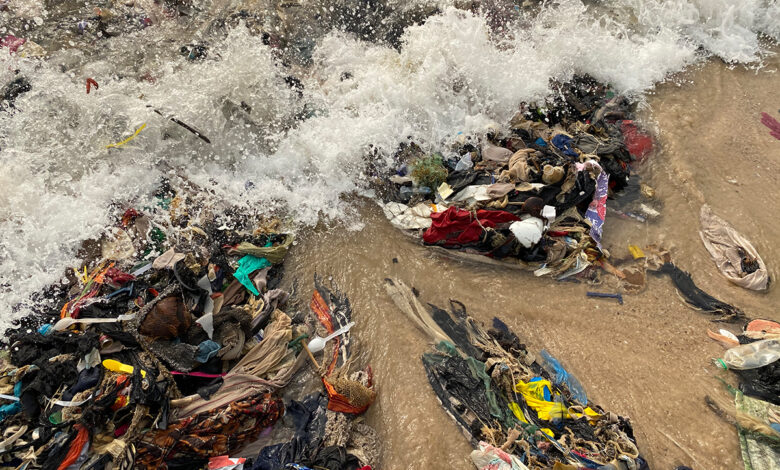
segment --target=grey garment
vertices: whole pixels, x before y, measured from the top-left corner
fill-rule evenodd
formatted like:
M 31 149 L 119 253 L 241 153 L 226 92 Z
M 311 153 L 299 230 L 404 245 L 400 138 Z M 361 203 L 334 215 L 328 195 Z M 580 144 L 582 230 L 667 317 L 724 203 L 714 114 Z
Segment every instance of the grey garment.
M 491 199 L 495 199 L 500 198 L 506 195 L 515 189 L 515 184 L 511 183 L 495 183 L 487 187 L 487 194 Z
M 511 157 L 513 153 L 511 150 L 490 144 L 485 144 L 482 149 L 482 161 L 491 161 L 501 163 L 507 163 Z
M 257 328 L 262 326 L 268 319 L 274 310 L 280 305 L 284 305 L 289 298 L 289 294 L 285 291 L 281 289 L 273 289 L 263 294 L 262 293 L 264 304 L 262 311 L 252 321 L 252 331 L 256 331 Z
M 159 340 L 146 342 L 145 346 L 160 360 L 173 370 L 184 372 L 188 372 L 200 364 L 196 359 L 198 352 L 198 347 L 185 343 L 175 343 L 171 341 Z
M 573 138 L 572 145 L 576 148 L 587 154 L 606 155 L 614 153 L 620 150 L 624 146 L 623 142 L 617 139 L 600 140 L 589 134 L 579 134 Z
M 719 269 L 728 280 L 744 288 L 755 290 L 763 290 L 767 288 L 769 280 L 767 268 L 757 251 L 749 241 L 724 220 L 714 214 L 708 205 L 703 205 L 700 214 L 702 228 L 699 234 L 705 246 L 715 261 Z M 758 264 L 758 269 L 749 273 L 743 269 L 743 259 L 749 259 Z
M 258 270 L 252 278 L 252 281 L 260 293 L 266 288 L 267 282 L 267 277 L 271 267 L 271 266 Z
M 222 346 L 218 354 L 222 360 L 234 360 L 239 358 L 245 343 L 247 335 L 250 333 L 251 317 L 248 311 L 242 308 L 234 308 L 215 315 L 213 319 L 214 332 L 213 336 L 213 340 Z

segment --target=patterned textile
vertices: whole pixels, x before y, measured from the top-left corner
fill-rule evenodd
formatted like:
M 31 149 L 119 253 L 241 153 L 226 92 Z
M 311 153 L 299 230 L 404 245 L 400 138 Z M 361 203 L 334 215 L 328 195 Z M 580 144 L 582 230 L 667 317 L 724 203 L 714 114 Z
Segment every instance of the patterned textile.
M 270 394 L 260 394 L 173 422 L 164 430 L 151 430 L 140 436 L 137 444 L 136 469 L 166 469 L 168 462 L 174 461 L 179 465 L 189 462 L 194 464 L 204 462 L 211 457 L 233 454 L 245 445 L 256 439 L 262 430 L 275 424 L 284 414 L 283 402 Z

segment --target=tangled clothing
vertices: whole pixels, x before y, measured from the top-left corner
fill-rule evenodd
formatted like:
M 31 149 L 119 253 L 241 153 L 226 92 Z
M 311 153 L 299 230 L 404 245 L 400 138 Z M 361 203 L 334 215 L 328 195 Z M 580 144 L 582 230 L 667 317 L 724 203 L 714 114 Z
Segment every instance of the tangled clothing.
M 700 235 L 705 246 L 715 261 L 719 269 L 728 280 L 746 289 L 763 290 L 767 288 L 769 280 L 767 269 L 763 261 L 751 243 L 724 220 L 714 214 L 708 205 L 703 205 L 700 214 L 702 228 Z
M 570 136 L 561 133 L 556 135 L 551 139 L 551 143 L 557 148 L 563 152 L 567 156 L 578 158 L 578 154 L 574 150 L 571 145 L 572 139 Z
M 527 159 L 530 155 L 534 153 L 535 149 L 521 149 L 514 153 L 509 160 L 508 165 L 508 170 L 503 171 L 499 177 L 499 181 L 506 182 L 529 182 L 531 169 L 528 164 Z
M 764 366 L 753 369 L 739 370 L 733 369 L 732 371 L 739 376 L 740 382 L 739 388 L 745 394 L 771 403 L 780 407 L 780 361 L 776 361 Z
M 146 469 L 167 468 L 169 462 L 178 466 L 190 464 L 193 469 L 212 457 L 232 454 L 257 438 L 262 430 L 275 424 L 284 413 L 284 406 L 281 400 L 269 394 L 260 394 L 249 397 L 175 421 L 163 430 L 151 430 L 141 435 L 136 445 L 137 449 L 135 468 Z
M 265 258 L 272 264 L 277 264 L 282 262 L 294 240 L 293 235 L 285 235 L 283 242 L 275 246 L 270 245 L 270 239 L 269 241 L 269 245 L 263 247 L 259 247 L 249 242 L 244 241 L 235 247 L 232 251 L 253 256 L 259 258 Z
M 275 319 L 267 327 L 263 340 L 248 352 L 224 378 L 223 386 L 208 401 L 197 395 L 193 395 L 184 399 L 185 406 L 179 413 L 179 417 L 184 417 L 203 412 L 209 409 L 215 408 L 256 393 L 272 391 L 286 386 L 296 371 L 304 361 L 305 354 L 300 354 L 293 362 L 288 363 L 287 359 L 291 357 L 292 352 L 287 346 L 292 337 L 291 319 L 281 312 L 277 312 Z
M 503 211 L 477 210 L 475 218 L 470 211 L 461 210 L 455 207 L 450 207 L 445 211 L 432 214 L 432 226 L 422 235 L 426 244 L 442 244 L 446 246 L 462 245 L 479 241 L 484 228 L 495 228 L 497 224 L 505 223 L 520 220 L 516 215 Z
M 250 470 L 276 470 L 289 463 L 302 463 L 310 458 L 322 444 L 325 430 L 327 399 L 321 392 L 306 397 L 300 402 L 292 400 L 287 407 L 285 420 L 292 420 L 295 435 L 287 442 L 264 447 L 260 452 Z

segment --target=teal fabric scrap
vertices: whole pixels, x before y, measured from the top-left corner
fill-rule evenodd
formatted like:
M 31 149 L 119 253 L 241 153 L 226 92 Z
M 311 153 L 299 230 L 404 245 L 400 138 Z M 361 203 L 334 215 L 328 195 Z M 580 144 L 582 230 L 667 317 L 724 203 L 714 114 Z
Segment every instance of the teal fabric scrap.
M 260 293 L 249 277 L 252 272 L 268 267 L 272 265 L 266 258 L 259 258 L 251 255 L 247 255 L 239 260 L 238 267 L 233 275 L 236 279 L 254 295 L 256 296 L 260 295 Z

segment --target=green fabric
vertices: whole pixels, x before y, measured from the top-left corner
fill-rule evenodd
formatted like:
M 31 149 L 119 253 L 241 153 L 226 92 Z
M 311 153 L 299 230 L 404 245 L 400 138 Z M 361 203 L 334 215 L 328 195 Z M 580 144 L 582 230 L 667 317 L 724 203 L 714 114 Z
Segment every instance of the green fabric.
M 486 364 L 470 356 L 465 356 L 465 360 L 469 367 L 472 376 L 477 379 L 482 381 L 485 387 L 486 394 L 491 415 L 498 419 L 504 426 L 510 428 L 519 422 L 510 411 L 504 410 L 499 406 L 496 392 L 492 390 L 492 383 L 491 378 L 486 372 Z M 436 346 L 437 350 L 450 356 L 461 356 L 460 352 L 453 343 L 446 341 L 441 341 Z
M 233 275 L 236 279 L 254 295 L 256 296 L 260 295 L 260 293 L 249 277 L 252 272 L 271 266 L 271 262 L 264 258 L 260 258 L 250 255 L 246 255 L 238 261 L 238 268 Z
M 291 235 L 286 235 L 284 242 L 273 247 L 270 241 L 267 243 L 265 247 L 260 247 L 248 242 L 241 242 L 234 250 L 240 253 L 254 256 L 255 257 L 267 259 L 270 263 L 275 264 L 282 262 L 288 251 L 293 241 L 294 237 Z
M 293 349 L 296 353 L 300 353 L 303 349 L 303 341 L 310 336 L 307 334 L 303 334 L 295 338 L 288 343 L 287 347 Z
M 435 346 L 436 350 L 449 355 L 450 356 L 459 356 L 459 353 L 454 344 L 448 341 L 441 341 Z
M 745 470 L 780 470 L 780 441 L 775 437 L 765 435 L 738 427 L 739 437 Z M 765 422 L 769 422 L 769 410 L 780 412 L 780 407 L 763 401 L 746 396 L 741 392 L 737 391 L 735 401 L 737 410 Z
M 498 419 L 505 426 L 510 427 L 514 424 L 516 420 L 512 414 L 505 411 L 498 404 L 496 392 L 492 390 L 491 382 L 491 378 L 486 372 L 486 364 L 470 356 L 466 356 L 465 360 L 469 366 L 472 376 L 482 381 L 485 387 L 487 397 L 491 415 Z

